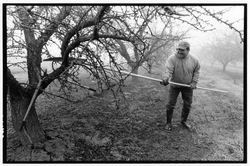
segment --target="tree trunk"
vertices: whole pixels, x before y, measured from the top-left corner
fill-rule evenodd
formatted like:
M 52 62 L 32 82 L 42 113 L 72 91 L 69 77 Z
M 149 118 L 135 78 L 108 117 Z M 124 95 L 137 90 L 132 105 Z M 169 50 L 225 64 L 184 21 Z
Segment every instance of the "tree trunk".
M 10 97 L 10 103 L 12 120 L 13 126 L 17 133 L 19 137 L 22 144 L 22 145 L 26 145 L 31 144 L 38 142 L 43 142 L 47 139 L 46 138 L 45 134 L 38 119 L 34 104 L 33 105 L 26 119 L 26 123 L 22 130 L 20 131 L 19 132 L 23 119 L 25 115 L 31 99 L 30 97 L 25 97 L 23 96 L 22 98 Z
M 212 68 L 214 63 L 211 63 L 210 66 L 210 68 Z
M 223 64 L 223 72 L 227 71 L 226 70 L 226 68 L 227 64 Z
M 147 62 L 148 69 L 148 73 L 151 74 L 152 70 L 152 66 L 154 66 L 149 62 Z
M 132 70 L 133 75 L 134 74 L 138 74 L 139 66 L 138 66 L 134 68 Z M 132 82 L 139 82 L 139 81 L 138 77 L 134 76 L 132 76 Z
M 210 66 L 212 69 L 213 67 L 213 66 L 215 63 L 215 61 L 211 62 L 209 63 L 211 63 Z

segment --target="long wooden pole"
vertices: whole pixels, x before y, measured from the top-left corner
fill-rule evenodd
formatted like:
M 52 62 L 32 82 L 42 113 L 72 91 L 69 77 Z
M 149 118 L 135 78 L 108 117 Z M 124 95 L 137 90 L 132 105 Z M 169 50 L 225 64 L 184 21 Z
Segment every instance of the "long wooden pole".
M 216 89 L 206 88 L 197 86 L 197 89 L 199 89 L 213 91 L 225 93 L 227 93 L 227 91 L 220 90 Z M 170 84 L 182 86 L 187 87 L 192 87 L 189 85 L 177 83 L 170 81 L 169 82 Z
M 30 103 L 27 110 L 22 122 L 22 123 L 19 130 L 20 132 L 22 130 L 24 125 L 25 125 L 26 121 L 26 119 L 34 102 L 40 87 L 42 82 L 42 79 L 40 79 L 36 89 L 33 95 Z
M 161 81 L 163 80 L 159 79 L 154 78 L 141 75 L 128 72 L 124 71 L 119 70 L 121 71 L 118 72 L 125 74 L 138 77 L 146 79 L 155 81 L 159 82 L 163 82 Z M 227 91 L 220 90 L 216 89 L 206 88 L 197 86 L 196 88 L 199 89 L 213 91 L 224 93 L 227 93 Z M 190 85 L 178 83 L 170 81 L 169 82 L 170 84 L 175 85 L 186 87 L 191 87 Z M 110 70 L 112 69 L 107 68 L 103 68 L 105 69 Z M 117 72 L 119 71 L 111 70 L 113 71 Z

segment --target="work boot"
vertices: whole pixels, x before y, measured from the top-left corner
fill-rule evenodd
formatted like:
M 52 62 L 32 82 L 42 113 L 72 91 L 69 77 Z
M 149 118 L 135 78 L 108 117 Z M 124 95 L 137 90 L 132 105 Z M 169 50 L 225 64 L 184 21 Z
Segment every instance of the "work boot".
M 166 119 L 167 119 L 167 123 L 165 127 L 165 128 L 167 131 L 171 131 L 172 130 L 172 126 L 171 121 L 172 121 L 173 109 L 167 109 L 166 114 L 167 114 Z
M 181 118 L 181 126 L 182 124 L 185 128 L 190 129 L 191 129 L 191 126 L 186 123 L 190 110 L 191 109 L 184 108 L 182 109 Z
M 185 122 L 186 121 L 182 121 L 180 122 L 182 126 L 183 126 L 187 129 L 190 130 L 191 128 L 192 127 Z
M 165 128 L 168 132 L 172 131 L 172 124 L 171 123 L 167 123 L 167 126 L 166 124 Z

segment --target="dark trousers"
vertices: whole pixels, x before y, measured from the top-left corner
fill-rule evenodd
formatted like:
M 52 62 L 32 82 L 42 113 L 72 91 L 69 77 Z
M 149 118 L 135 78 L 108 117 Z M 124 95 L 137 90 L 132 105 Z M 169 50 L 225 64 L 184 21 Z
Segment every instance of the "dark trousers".
M 192 102 L 193 94 L 193 89 L 189 88 L 174 88 L 171 84 L 169 88 L 168 102 L 166 108 L 167 106 L 167 123 L 171 123 L 173 112 L 174 109 L 176 104 L 179 93 L 181 92 L 182 97 L 183 101 L 183 104 L 181 116 L 181 121 L 186 121 L 190 111 Z

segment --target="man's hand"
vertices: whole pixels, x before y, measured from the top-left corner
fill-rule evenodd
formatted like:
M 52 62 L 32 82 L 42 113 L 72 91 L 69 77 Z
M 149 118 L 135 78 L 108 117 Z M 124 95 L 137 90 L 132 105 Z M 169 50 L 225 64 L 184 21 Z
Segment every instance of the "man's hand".
M 197 83 L 196 82 L 192 82 L 190 85 L 191 90 L 192 89 L 196 89 L 197 87 L 196 88 Z
M 165 86 L 167 86 L 169 84 L 168 79 L 164 79 L 159 83 Z

